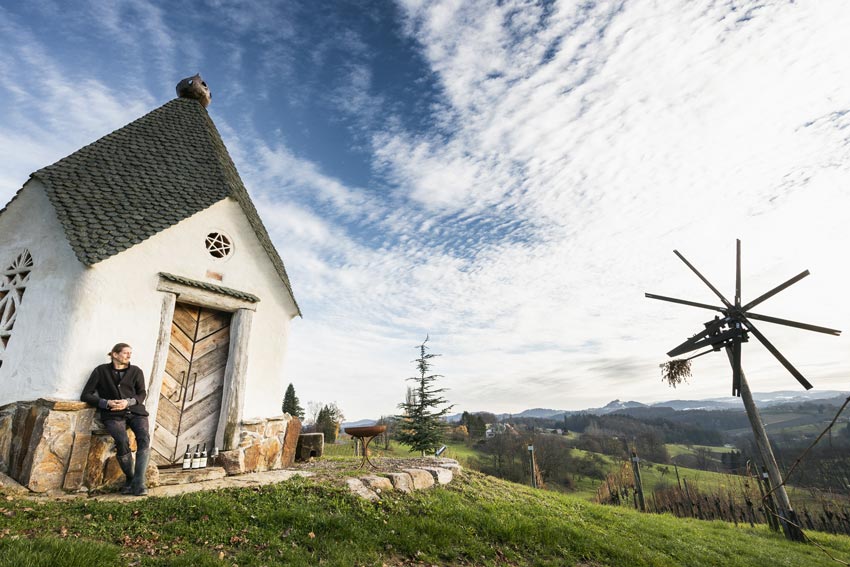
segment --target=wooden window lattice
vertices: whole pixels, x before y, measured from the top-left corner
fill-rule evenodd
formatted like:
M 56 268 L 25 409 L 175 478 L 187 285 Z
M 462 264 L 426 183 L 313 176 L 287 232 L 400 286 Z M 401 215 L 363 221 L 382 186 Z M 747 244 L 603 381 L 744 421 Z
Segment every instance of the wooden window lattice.
M 6 268 L 0 274 L 0 356 L 4 353 L 10 339 L 16 318 L 33 266 L 33 260 L 29 251 L 25 250 Z

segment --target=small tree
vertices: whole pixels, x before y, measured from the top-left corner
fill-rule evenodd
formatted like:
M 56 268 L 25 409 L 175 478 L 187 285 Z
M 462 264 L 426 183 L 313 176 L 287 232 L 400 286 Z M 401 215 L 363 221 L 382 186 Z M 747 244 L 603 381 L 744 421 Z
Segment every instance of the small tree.
M 425 340 L 418 348 L 421 356 L 415 360 L 419 375 L 407 379 L 418 383 L 414 388 L 408 388 L 408 392 L 404 403 L 399 404 L 399 408 L 403 410 L 403 414 L 396 416 L 398 420 L 397 440 L 411 447 L 410 451 L 420 451 L 424 457 L 426 451 L 433 451 L 443 442 L 446 426 L 442 418 L 450 411 L 453 406 L 437 409 L 448 402 L 439 395 L 447 389 L 434 387 L 436 380 L 440 375 L 428 374 L 431 368 L 430 359 L 439 355 L 426 353 L 428 339 L 427 335 Z
M 285 394 L 282 405 L 282 411 L 300 419 L 303 420 L 304 416 L 304 410 L 300 405 L 298 398 L 295 393 L 294 387 L 292 383 L 290 383 L 287 388 Z
M 335 443 L 339 432 L 340 426 L 344 418 L 342 411 L 335 403 L 331 403 L 322 406 L 318 413 L 315 423 L 316 432 L 320 432 L 324 434 L 324 439 L 326 443 Z

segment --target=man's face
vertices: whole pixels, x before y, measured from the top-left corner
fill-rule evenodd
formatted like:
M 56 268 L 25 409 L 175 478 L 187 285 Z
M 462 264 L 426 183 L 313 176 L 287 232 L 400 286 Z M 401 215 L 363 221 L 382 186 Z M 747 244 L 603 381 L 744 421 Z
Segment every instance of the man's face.
M 119 352 L 115 353 L 111 353 L 112 358 L 116 365 L 128 365 L 130 361 L 132 353 L 132 349 L 129 347 L 125 347 Z

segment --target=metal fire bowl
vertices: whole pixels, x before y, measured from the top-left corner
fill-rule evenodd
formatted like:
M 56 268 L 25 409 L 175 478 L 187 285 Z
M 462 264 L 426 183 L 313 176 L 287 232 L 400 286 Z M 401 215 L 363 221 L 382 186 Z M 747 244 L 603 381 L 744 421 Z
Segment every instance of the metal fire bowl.
M 386 431 L 386 425 L 375 425 L 373 426 L 351 427 L 344 428 L 345 433 L 358 438 L 368 438 L 376 436 Z

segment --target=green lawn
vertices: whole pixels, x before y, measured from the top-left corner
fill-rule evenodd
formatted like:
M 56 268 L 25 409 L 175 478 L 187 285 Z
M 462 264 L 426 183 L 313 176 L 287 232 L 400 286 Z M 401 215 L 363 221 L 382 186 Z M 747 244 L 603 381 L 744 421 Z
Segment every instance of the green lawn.
M 671 444 L 665 444 L 668 453 L 671 458 L 685 454 L 691 455 L 695 455 L 699 449 L 704 449 L 708 452 L 718 454 L 729 453 L 737 449 L 734 447 L 697 445 L 692 445 L 688 446 L 683 444 Z
M 308 479 L 295 479 L 276 485 L 125 502 L 4 500 L 0 506 L 0 567 L 133 566 L 327 566 L 523 566 L 748 567 L 825 567 L 837 564 L 813 544 L 792 544 L 764 527 L 739 527 L 719 522 L 701 522 L 596 505 L 568 495 L 536 490 L 470 472 L 450 485 L 409 495 L 386 493 L 384 499 L 373 504 L 350 495 L 345 490 Z M 835 557 L 850 560 L 850 538 L 813 533 L 809 536 Z

